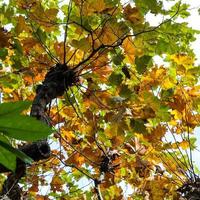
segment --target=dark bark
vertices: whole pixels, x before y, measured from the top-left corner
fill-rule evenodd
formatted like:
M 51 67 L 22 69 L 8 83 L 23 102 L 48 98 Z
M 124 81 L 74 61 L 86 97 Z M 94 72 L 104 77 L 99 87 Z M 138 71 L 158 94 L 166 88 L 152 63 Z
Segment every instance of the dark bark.
M 196 177 L 196 180 L 189 181 L 186 183 L 181 187 L 177 190 L 180 195 L 187 200 L 200 200 L 200 178 Z
M 36 162 L 40 160 L 42 160 L 48 158 L 50 155 L 50 149 L 49 145 L 45 142 L 44 141 L 40 141 L 40 142 L 29 144 L 28 144 L 24 146 L 19 148 L 19 150 L 20 150 L 35 161 Z M 4 166 L 0 164 L 0 173 L 10 172 L 11 171 Z M 21 168 L 22 165 L 25 164 L 23 161 L 18 158 L 17 159 L 17 167 L 20 168 Z

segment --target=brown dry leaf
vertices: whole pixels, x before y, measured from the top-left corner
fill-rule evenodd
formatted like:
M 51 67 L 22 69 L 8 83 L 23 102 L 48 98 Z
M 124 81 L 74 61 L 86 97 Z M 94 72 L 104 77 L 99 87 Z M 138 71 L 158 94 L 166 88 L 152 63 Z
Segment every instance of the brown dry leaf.
M 9 43 L 10 35 L 4 28 L 0 28 L 0 48 L 7 47 L 9 46 Z
M 19 0 L 17 1 L 16 1 L 18 6 L 23 9 L 29 9 L 37 5 L 37 1 L 35 0 L 28 0 L 30 1 L 24 0 Z
M 38 176 L 34 175 L 36 176 L 32 176 L 31 179 L 32 185 L 29 189 L 29 192 L 32 192 L 37 193 L 39 190 L 38 185 L 39 187 L 38 179 L 39 181 Z
M 163 178 L 159 176 L 159 178 L 158 176 L 155 180 L 149 181 L 148 180 L 145 186 L 146 187 L 145 189 L 149 192 L 150 196 L 151 199 L 155 200 L 159 200 L 164 199 L 165 195 L 166 192 L 167 194 L 167 191 L 165 185 L 167 185 L 168 182 L 167 179 Z
M 179 114 L 175 115 L 175 117 L 178 117 L 176 118 L 180 117 L 179 119 L 183 118 L 182 117 L 182 114 L 181 114 L 185 108 L 187 104 L 187 102 L 181 94 L 175 94 L 173 97 L 173 101 L 171 101 L 168 103 L 171 108 L 175 110 L 171 112 L 175 112 Z
M 133 7 L 133 9 L 129 3 L 124 9 L 124 13 L 125 19 L 129 20 L 131 22 L 135 25 L 142 23 L 144 21 L 143 17 L 140 12 L 140 11 L 137 7 Z
M 32 38 L 25 38 L 27 39 L 23 39 L 21 42 L 24 52 L 26 55 L 30 53 L 30 51 L 34 48 L 37 43 L 38 45 L 38 41 L 36 39 Z
M 92 15 L 92 14 L 97 12 L 97 13 L 102 11 L 105 10 L 106 6 L 105 1 L 103 0 L 97 0 L 99 1 L 94 0 L 90 0 L 84 1 L 83 7 L 82 5 L 82 1 L 80 0 L 75 0 L 75 4 L 81 7 L 79 8 L 82 9 L 83 14 L 87 16 L 88 15 Z
M 101 151 L 100 153 L 99 149 L 95 149 L 95 150 L 89 147 L 85 147 L 82 151 L 82 153 L 88 157 L 89 159 L 95 163 L 97 163 L 97 164 L 101 162 Z M 92 165 L 93 165 L 93 163 L 89 163 Z
M 114 136 L 111 140 L 112 143 L 112 147 L 115 148 L 123 144 L 125 140 L 125 137 L 120 135 L 116 136 Z
M 103 52 L 105 53 L 96 54 L 94 57 L 94 61 L 92 63 L 92 68 L 94 68 L 94 70 L 98 68 L 101 69 L 101 67 L 106 66 L 107 66 L 109 61 L 108 57 L 107 52 Z
M 35 200 L 49 200 L 48 196 L 37 195 L 35 198 L 37 199 Z
M 54 45 L 54 49 L 56 53 L 56 55 L 61 59 L 59 60 L 63 60 L 64 56 L 64 43 L 62 42 L 55 42 Z M 69 52 L 70 48 L 68 47 L 66 47 L 66 51 Z
M 63 189 L 62 190 L 63 183 L 62 179 L 56 174 L 55 174 L 52 179 L 51 184 L 50 182 L 51 188 L 53 191 L 62 191 Z
M 163 136 L 165 135 L 166 131 L 166 127 L 161 125 L 159 125 L 151 131 L 152 132 L 148 134 L 144 136 L 144 137 L 148 139 L 149 143 L 150 141 L 151 143 L 156 145 L 156 143 L 161 141 Z

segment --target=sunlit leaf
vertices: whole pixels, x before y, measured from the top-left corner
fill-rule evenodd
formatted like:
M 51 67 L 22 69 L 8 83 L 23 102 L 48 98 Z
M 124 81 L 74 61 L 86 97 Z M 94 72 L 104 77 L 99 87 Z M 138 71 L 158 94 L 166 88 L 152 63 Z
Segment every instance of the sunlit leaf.
M 26 109 L 28 109 L 31 104 L 31 102 L 27 101 L 20 101 L 16 102 L 13 102 L 0 104 L 0 118 L 2 118 L 6 115 L 10 115 L 10 116 L 14 115 L 18 115 L 23 111 Z
M 40 139 L 45 138 L 53 132 L 51 128 L 50 128 L 45 124 L 31 117 L 18 115 L 6 115 L 1 117 L 0 118 L 0 131 L 1 131 L 6 135 L 13 138 L 21 140 L 30 141 L 36 141 Z
M 6 167 L 7 168 L 13 171 L 15 171 L 16 165 L 16 155 L 12 153 L 8 147 L 10 145 L 8 139 L 1 134 L 0 137 L 0 163 Z

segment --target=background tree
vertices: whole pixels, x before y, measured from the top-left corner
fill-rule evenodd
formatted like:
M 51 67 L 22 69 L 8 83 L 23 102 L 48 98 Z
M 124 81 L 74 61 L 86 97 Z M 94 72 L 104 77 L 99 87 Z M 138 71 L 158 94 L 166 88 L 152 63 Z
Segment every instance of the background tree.
M 0 56 L 1 60 L 1 76 L 0 83 L 4 102 L 27 100 L 33 101 L 30 115 L 54 128 L 54 134 L 44 139 L 31 144 L 26 144 L 19 149 L 31 157 L 36 162 L 30 166 L 17 162 L 16 171 L 10 173 L 7 180 L 2 185 L 2 196 L 7 195 L 12 199 L 20 198 L 20 195 L 27 199 L 122 199 L 126 194 L 126 187 L 129 187 L 129 199 L 199 199 L 199 183 L 198 170 L 194 165 L 191 152 L 196 149 L 194 129 L 199 126 L 199 67 L 195 65 L 195 57 L 190 45 L 195 39 L 194 34 L 199 32 L 189 28 L 185 22 L 178 23 L 177 19 L 189 17 L 188 5 L 175 0 L 170 9 L 165 9 L 163 4 L 169 1 L 145 0 L 126 1 L 112 0 L 70 0 L 69 2 L 53 0 L 10 0 L 8 4 L 1 3 Z M 152 26 L 148 19 L 149 15 L 159 16 L 162 20 L 158 25 Z M 160 56 L 167 64 L 161 65 L 155 64 L 155 56 Z M 33 158 L 32 150 L 38 150 L 42 156 Z M 24 186 L 22 191 L 18 185 L 19 181 Z M 19 174 L 20 166 L 23 166 L 23 173 Z M 13 141 L 14 146 L 20 141 Z M 45 158 L 48 160 L 38 161 Z

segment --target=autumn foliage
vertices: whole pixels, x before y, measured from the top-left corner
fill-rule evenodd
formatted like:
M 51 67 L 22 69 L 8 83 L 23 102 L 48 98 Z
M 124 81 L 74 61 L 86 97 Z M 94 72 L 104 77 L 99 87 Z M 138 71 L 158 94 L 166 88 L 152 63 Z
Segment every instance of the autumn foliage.
M 114 200 L 126 198 L 137 200 L 149 199 L 153 200 L 188 199 L 192 196 L 199 194 L 198 166 L 194 163 L 193 154 L 199 150 L 196 143 L 200 121 L 200 91 L 199 80 L 200 70 L 195 61 L 195 55 L 191 47 L 191 42 L 195 41 L 195 35 L 199 32 L 191 29 L 184 20 L 189 16 L 189 5 L 174 1 L 172 6 L 165 7 L 168 1 L 146 0 L 125 1 L 115 0 L 70 0 L 69 2 L 53 0 L 10 0 L 8 4 L 0 3 L 1 7 L 0 48 L 0 86 L 3 97 L 3 102 L 24 101 L 33 101 L 35 96 L 39 93 L 41 87 L 50 87 L 48 80 L 57 84 L 54 93 L 47 88 L 48 104 L 45 108 L 45 114 L 49 120 L 54 132 L 47 138 L 51 148 L 51 155 L 48 159 L 33 163 L 27 167 L 25 176 L 20 181 L 22 188 L 21 194 L 26 199 L 48 200 L 55 199 L 61 200 L 68 199 L 99 199 Z M 0 177 L 0 187 L 6 178 L 3 173 Z M 13 148 L 23 142 L 12 140 Z M 157 25 L 152 25 L 150 18 L 158 19 Z M 58 76 L 58 72 L 62 72 L 62 76 Z

